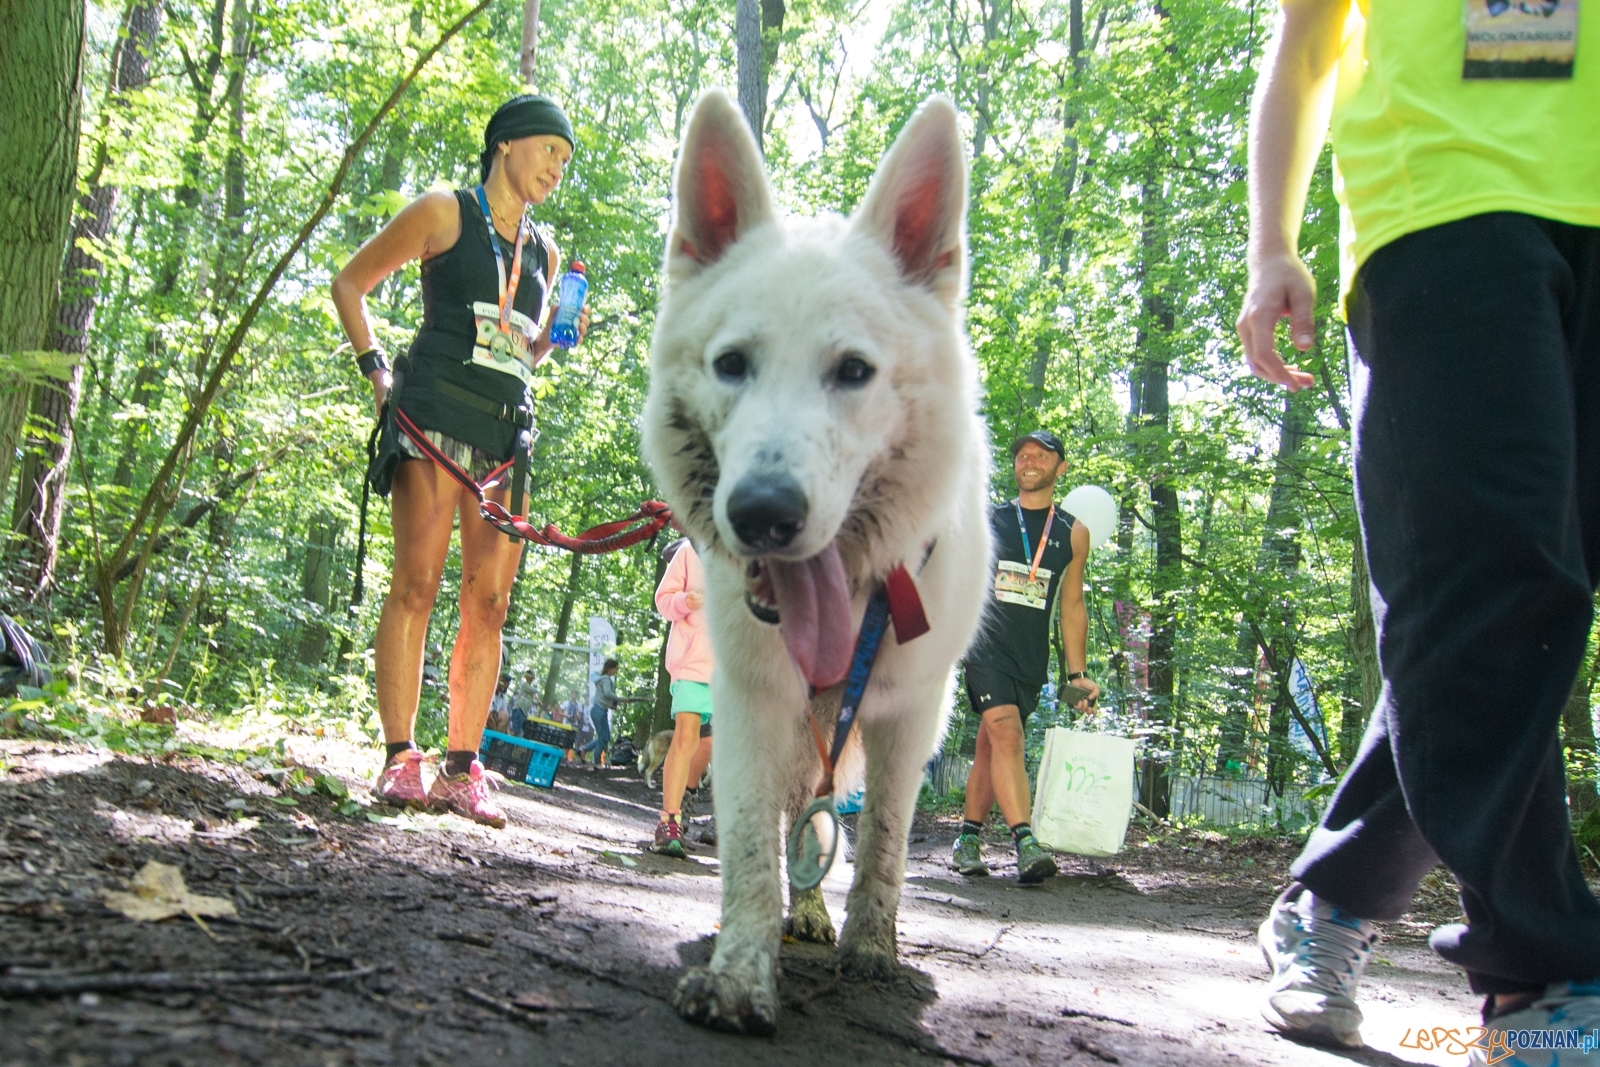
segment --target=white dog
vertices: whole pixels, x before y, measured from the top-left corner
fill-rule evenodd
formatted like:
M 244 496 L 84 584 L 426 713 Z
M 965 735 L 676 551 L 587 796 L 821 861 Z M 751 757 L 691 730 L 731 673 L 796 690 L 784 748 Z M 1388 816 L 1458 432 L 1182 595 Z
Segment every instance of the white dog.
M 966 173 L 956 111 L 943 97 L 930 101 L 906 126 L 851 220 L 780 221 L 746 120 L 726 94 L 711 91 L 697 103 L 677 162 L 675 213 L 667 242 L 665 292 L 653 338 L 651 386 L 643 420 L 644 450 L 662 490 L 705 560 L 718 742 L 713 755 L 723 884 L 722 921 L 713 959 L 681 980 L 675 1000 L 684 1017 L 723 1030 L 769 1034 L 777 1024 L 776 965 L 784 923 L 780 872 L 780 822 L 796 819 L 821 781 L 822 767 L 806 718 L 809 683 L 820 690 L 813 706 L 824 734 L 829 736 L 867 598 L 898 563 L 914 574 L 932 631 L 904 644 L 885 636 L 856 720 L 867 784 L 839 958 L 845 973 L 884 977 L 896 966 L 895 924 L 910 823 L 923 769 L 948 717 L 951 670 L 979 627 L 991 556 L 985 497 L 990 462 L 986 430 L 977 415 L 978 378 L 963 335 Z M 789 933 L 830 944 L 835 937 L 820 889 L 791 889 Z

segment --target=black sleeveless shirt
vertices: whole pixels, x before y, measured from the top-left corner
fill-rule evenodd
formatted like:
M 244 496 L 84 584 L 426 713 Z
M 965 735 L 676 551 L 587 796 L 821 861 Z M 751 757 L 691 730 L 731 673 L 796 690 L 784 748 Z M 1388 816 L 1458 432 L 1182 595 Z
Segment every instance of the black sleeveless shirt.
M 422 429 L 438 431 L 502 461 L 510 458 L 516 443 L 517 426 L 446 394 L 463 389 L 493 404 L 531 408 L 532 398 L 520 377 L 474 361 L 474 349 L 486 352 L 482 345 L 484 311 L 492 318 L 499 303 L 498 273 L 490 239 L 498 240 L 509 275 L 515 245 L 487 227 L 474 190 L 455 190 L 461 222 L 461 233 L 453 247 L 421 263 L 424 320 L 398 369 L 403 375 L 398 400 L 399 408 Z M 512 307 L 537 331 L 548 303 L 548 253 L 546 243 L 530 226 L 524 242 L 521 278 Z M 442 381 L 456 390 L 436 388 Z

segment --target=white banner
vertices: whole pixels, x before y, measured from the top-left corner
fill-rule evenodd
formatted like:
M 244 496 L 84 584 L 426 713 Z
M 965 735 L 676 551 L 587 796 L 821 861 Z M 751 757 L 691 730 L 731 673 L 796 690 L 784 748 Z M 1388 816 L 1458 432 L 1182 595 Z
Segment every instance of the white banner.
M 589 616 L 589 673 L 588 706 L 593 707 L 595 694 L 595 683 L 606 660 L 614 650 L 616 645 L 616 635 L 613 626 L 603 617 Z

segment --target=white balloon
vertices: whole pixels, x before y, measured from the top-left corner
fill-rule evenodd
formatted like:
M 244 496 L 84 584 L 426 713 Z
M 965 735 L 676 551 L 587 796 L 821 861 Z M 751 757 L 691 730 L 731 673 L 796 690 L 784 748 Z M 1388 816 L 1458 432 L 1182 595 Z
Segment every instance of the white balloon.
M 1074 489 L 1065 496 L 1061 506 L 1087 526 L 1090 533 L 1091 549 L 1096 548 L 1111 538 L 1117 524 L 1118 514 L 1116 503 L 1108 491 L 1098 486 L 1086 485 Z

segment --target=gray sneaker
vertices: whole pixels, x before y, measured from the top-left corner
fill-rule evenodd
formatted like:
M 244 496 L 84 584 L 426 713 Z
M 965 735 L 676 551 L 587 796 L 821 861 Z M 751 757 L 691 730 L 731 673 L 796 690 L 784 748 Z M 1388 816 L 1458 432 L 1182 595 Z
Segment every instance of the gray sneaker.
M 1563 982 L 1549 985 L 1541 996 L 1526 1007 L 1492 1018 L 1469 1054 L 1469 1067 L 1479 1067 L 1502 1062 L 1535 1067 L 1587 1067 L 1594 1062 L 1590 1054 L 1594 1050 L 1592 1034 L 1600 1027 L 1600 978 L 1582 982 Z
M 1358 984 L 1372 956 L 1378 936 L 1376 925 L 1315 898 L 1310 890 L 1296 882 L 1280 895 L 1259 930 L 1258 939 L 1273 977 L 1262 1012 L 1269 1023 L 1286 1037 L 1317 1044 L 1357 1048 L 1363 1045 L 1359 1030 L 1364 1017 L 1353 999 Z
M 1017 842 L 1018 860 L 1018 882 L 1025 885 L 1036 884 L 1058 873 L 1058 868 L 1050 852 L 1041 845 L 1033 834 L 1029 832 Z
M 982 857 L 981 839 L 976 834 L 963 834 L 956 839 L 953 850 L 952 863 L 957 872 L 964 876 L 988 876 L 989 870 Z

